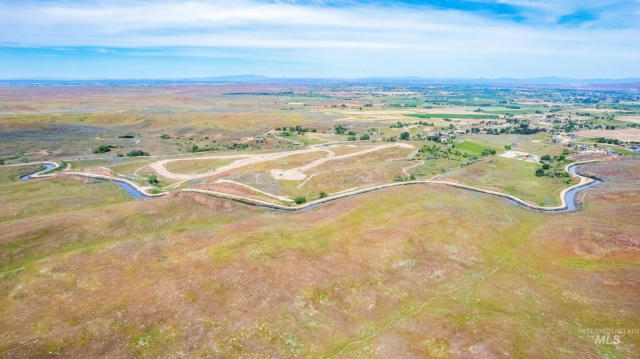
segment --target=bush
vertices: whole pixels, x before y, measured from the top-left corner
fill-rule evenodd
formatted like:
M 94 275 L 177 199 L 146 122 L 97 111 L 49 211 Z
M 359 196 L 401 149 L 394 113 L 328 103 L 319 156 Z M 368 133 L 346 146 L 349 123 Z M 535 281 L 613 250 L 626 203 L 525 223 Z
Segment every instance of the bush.
M 543 155 L 541 158 L 542 161 L 549 161 L 551 160 L 551 156 L 549 155 Z
M 112 149 L 110 148 L 115 148 L 115 146 L 109 145 L 101 145 L 92 151 L 94 152 L 92 153 L 105 153 L 110 151 Z
M 297 198 L 296 196 L 294 200 L 296 204 L 301 204 L 305 202 L 306 202 L 306 197 L 302 196 L 298 196 Z
M 351 136 L 355 136 L 356 134 L 357 133 L 353 131 L 349 131 L 348 130 L 347 135 Z
M 146 156 L 150 156 L 150 154 L 141 150 L 134 150 L 127 153 L 128 158 L 129 157 Z
M 346 139 L 349 141 L 356 141 L 356 137 L 354 136 L 350 136 Z
M 542 168 L 546 170 L 546 169 L 550 169 L 551 165 L 550 167 L 550 164 L 546 163 L 544 164 L 543 164 Z
M 120 135 L 119 138 L 134 138 L 134 135 L 128 134 L 124 135 Z
M 370 139 L 370 136 L 368 134 L 364 134 L 360 136 L 360 140 L 365 141 Z
M 408 132 L 402 132 L 400 136 L 400 139 L 403 140 L 409 140 L 410 136 L 410 133 Z
M 319 193 L 319 197 L 322 198 L 326 198 L 328 196 L 326 192 L 322 191 Z
M 337 125 L 334 127 L 336 135 L 337 134 L 344 134 L 346 132 L 347 128 L 341 125 Z
M 539 177 L 544 176 L 544 170 L 542 168 L 538 168 L 535 173 L 535 175 Z
M 162 139 L 167 139 L 171 138 L 170 136 L 166 134 L 163 134 L 159 137 Z
M 156 175 L 152 174 L 149 174 L 147 177 L 147 181 L 152 185 L 157 185 L 159 184 L 159 180 L 158 180 Z

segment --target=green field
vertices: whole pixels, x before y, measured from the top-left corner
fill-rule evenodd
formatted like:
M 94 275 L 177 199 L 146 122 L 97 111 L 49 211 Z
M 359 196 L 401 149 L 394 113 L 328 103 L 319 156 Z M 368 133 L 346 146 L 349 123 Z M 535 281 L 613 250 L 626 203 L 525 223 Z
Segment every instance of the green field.
M 498 153 L 504 150 L 496 146 L 492 146 L 488 145 L 470 141 L 466 141 L 455 144 L 456 149 L 467 151 L 475 154 L 479 154 L 486 150 L 493 150 Z

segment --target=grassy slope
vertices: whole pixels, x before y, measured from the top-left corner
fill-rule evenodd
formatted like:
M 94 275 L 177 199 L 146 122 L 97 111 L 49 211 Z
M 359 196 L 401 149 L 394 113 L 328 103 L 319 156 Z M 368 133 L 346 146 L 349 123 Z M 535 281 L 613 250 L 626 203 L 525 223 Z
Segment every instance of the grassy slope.
M 539 165 L 519 160 L 493 156 L 490 158 L 442 175 L 441 179 L 453 179 L 469 185 L 485 188 L 491 188 L 508 193 L 537 204 L 547 205 L 557 205 L 561 204 L 559 195 L 561 191 L 568 186 L 562 178 L 536 177 L 535 172 Z M 572 180 L 572 184 L 577 183 L 577 180 Z
M 437 186 L 415 186 L 391 189 L 337 202 L 306 213 L 291 214 L 265 211 L 200 196 L 185 195 L 146 201 L 111 201 L 110 187 L 64 181 L 69 191 L 76 191 L 74 202 L 98 201 L 91 206 L 61 211 L 47 199 L 33 195 L 23 201 L 29 206 L 43 208 L 36 216 L 0 222 L 1 243 L 12 248 L 10 257 L 3 257 L 4 267 L 19 270 L 3 271 L 0 286 L 0 352 L 27 343 L 10 354 L 19 357 L 43 356 L 49 353 L 78 357 L 104 356 L 149 357 L 178 355 L 239 357 L 258 353 L 283 357 L 317 357 L 338 353 L 346 357 L 435 356 L 444 352 L 458 355 L 574 358 L 577 352 L 583 357 L 630 357 L 640 338 L 627 336 L 619 346 L 596 346 L 591 338 L 579 335 L 578 327 L 633 327 L 640 312 L 636 304 L 638 269 L 634 243 L 622 240 L 637 231 L 639 210 L 629 208 L 640 203 L 638 192 L 605 190 L 596 197 L 590 196 L 583 212 L 559 216 L 529 212 L 495 197 Z M 51 180 L 15 184 L 13 190 L 36 194 L 54 187 L 54 199 L 65 192 Z M 617 171 L 601 172 L 621 180 L 639 181 L 636 162 Z M 16 209 L 16 218 L 26 217 L 25 209 Z M 4 204 L 11 193 L 3 192 L 0 198 Z M 36 231 L 47 231 L 40 237 L 31 236 Z M 82 186 L 92 188 L 91 193 L 82 192 Z M 618 213 L 610 220 L 604 213 Z

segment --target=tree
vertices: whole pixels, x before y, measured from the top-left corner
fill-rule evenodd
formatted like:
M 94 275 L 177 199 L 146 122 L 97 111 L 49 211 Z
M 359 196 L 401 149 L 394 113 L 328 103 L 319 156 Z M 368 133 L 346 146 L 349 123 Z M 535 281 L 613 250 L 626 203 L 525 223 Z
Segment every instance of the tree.
M 539 177 L 544 176 L 544 170 L 542 168 L 538 168 L 535 173 L 535 175 Z
M 147 181 L 152 185 L 157 185 L 159 184 L 159 180 L 158 180 L 156 175 L 152 174 L 149 174 L 147 177 Z
M 370 136 L 369 135 L 365 133 L 366 134 L 364 134 L 360 136 L 360 140 L 365 141 L 370 139 Z
M 134 150 L 127 153 L 128 158 L 129 157 L 146 156 L 150 156 L 150 154 L 141 150 Z
M 306 202 L 306 197 L 302 196 L 298 196 L 297 198 L 296 196 L 294 200 L 296 204 L 301 204 L 305 202 Z
M 403 140 L 409 140 L 410 136 L 410 133 L 408 132 L 402 132 L 400 136 L 400 139 Z
M 344 134 L 347 130 L 347 128 L 341 125 L 337 125 L 334 127 L 336 135 L 337 134 Z
M 322 191 L 319 193 L 319 197 L 322 198 L 326 198 L 328 196 L 326 192 Z
M 111 145 L 104 145 L 104 144 L 97 147 L 97 148 L 93 150 L 93 153 L 105 153 L 110 151 L 110 150 L 115 147 Z
M 542 161 L 549 161 L 551 160 L 551 156 L 549 155 L 543 155 L 541 158 Z

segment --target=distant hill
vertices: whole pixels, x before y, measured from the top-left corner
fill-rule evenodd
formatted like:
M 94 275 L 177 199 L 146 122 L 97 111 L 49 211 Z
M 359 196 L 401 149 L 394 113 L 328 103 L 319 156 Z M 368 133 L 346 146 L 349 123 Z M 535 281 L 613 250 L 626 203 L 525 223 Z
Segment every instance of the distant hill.
M 494 79 L 482 78 L 426 78 L 414 76 L 400 77 L 372 77 L 345 79 L 335 78 L 274 78 L 250 74 L 239 75 L 221 76 L 201 78 L 173 79 L 12 79 L 0 80 L 0 86 L 158 86 L 181 85 L 216 84 L 354 84 L 435 85 L 460 85 L 526 87 L 538 87 L 624 91 L 640 91 L 640 78 L 606 79 L 578 79 L 557 77 L 517 78 L 498 78 Z

